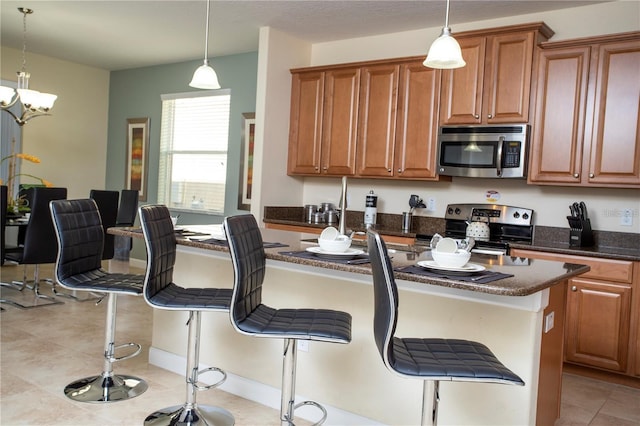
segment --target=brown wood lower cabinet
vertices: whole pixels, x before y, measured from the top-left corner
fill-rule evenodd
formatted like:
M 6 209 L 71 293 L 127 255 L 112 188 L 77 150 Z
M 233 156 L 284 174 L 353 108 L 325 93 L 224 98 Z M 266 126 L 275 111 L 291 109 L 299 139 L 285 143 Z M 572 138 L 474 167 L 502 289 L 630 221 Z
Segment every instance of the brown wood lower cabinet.
M 640 262 L 636 262 L 569 255 L 562 255 L 544 252 L 517 249 L 511 251 L 511 256 L 525 257 L 533 259 L 542 259 L 589 265 L 592 270 L 568 281 L 566 319 L 564 342 L 564 357 L 566 362 L 630 376 L 640 377 Z

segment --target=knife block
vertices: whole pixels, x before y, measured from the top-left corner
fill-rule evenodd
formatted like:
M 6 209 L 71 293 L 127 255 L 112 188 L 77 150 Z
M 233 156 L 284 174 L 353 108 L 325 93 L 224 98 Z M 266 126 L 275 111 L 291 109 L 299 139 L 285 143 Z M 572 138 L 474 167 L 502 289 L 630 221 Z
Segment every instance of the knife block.
M 582 219 L 571 216 L 567 216 L 570 228 L 570 242 L 569 240 L 570 247 L 590 247 L 594 245 L 593 232 L 591 228 L 590 219 Z

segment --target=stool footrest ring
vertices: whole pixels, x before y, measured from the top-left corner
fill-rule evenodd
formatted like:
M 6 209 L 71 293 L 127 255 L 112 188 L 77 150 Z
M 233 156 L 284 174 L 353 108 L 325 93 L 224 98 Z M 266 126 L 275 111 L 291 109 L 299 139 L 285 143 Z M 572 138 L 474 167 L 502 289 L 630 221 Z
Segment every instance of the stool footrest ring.
M 322 413 L 323 414 L 321 419 L 317 422 L 313 424 L 313 426 L 317 426 L 322 425 L 325 421 L 327 417 L 327 412 L 325 408 L 320 404 L 314 401 L 304 401 L 294 405 L 293 409 L 294 411 L 299 408 L 303 406 L 310 405 L 315 407 L 319 409 Z M 289 419 L 286 420 L 292 425 L 294 425 L 294 423 Z
M 187 378 L 187 382 L 193 385 L 197 390 L 202 391 L 208 390 L 219 386 L 225 382 L 227 378 L 226 372 L 216 367 L 212 367 L 204 369 L 198 371 L 196 378 L 200 375 L 210 372 L 216 372 L 221 374 L 222 378 L 217 382 L 210 385 L 200 385 L 195 381 L 191 378 Z
M 119 349 L 127 347 L 136 347 L 135 351 L 130 354 L 119 357 L 111 356 L 110 358 L 106 353 L 105 356 L 110 362 L 115 362 L 124 360 L 132 358 L 136 356 L 141 352 L 142 346 L 139 344 L 130 342 L 116 346 L 113 349 L 114 352 Z

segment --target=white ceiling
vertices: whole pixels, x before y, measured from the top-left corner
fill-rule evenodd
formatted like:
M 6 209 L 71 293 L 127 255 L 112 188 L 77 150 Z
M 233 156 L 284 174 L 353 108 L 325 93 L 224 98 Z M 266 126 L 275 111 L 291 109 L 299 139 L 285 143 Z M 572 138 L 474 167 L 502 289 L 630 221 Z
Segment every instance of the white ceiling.
M 3 46 L 23 49 L 22 16 L 17 7 L 33 8 L 35 12 L 27 17 L 27 53 L 33 52 L 108 70 L 116 70 L 193 60 L 203 58 L 206 2 L 202 0 L 115 0 L 109 1 L 91 0 L 60 1 L 56 0 L 1 0 L 0 5 L 0 41 Z M 211 23 L 209 49 L 209 57 L 254 51 L 258 50 L 258 31 L 261 26 L 269 26 L 313 43 L 379 34 L 442 26 L 444 22 L 445 0 L 287 0 L 213 0 L 211 4 Z M 451 5 L 450 23 L 455 32 L 455 22 L 459 23 L 573 7 L 604 2 L 608 0 L 591 1 L 459 0 L 452 0 Z

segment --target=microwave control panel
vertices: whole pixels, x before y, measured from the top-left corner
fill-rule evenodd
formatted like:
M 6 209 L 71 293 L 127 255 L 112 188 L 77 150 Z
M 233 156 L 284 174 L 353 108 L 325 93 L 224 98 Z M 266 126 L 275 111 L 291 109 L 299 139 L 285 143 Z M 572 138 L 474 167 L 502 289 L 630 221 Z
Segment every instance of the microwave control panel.
M 509 141 L 504 143 L 503 150 L 504 148 L 503 157 L 503 162 L 502 166 L 505 168 L 515 168 L 520 167 L 521 161 L 521 142 L 517 141 Z

